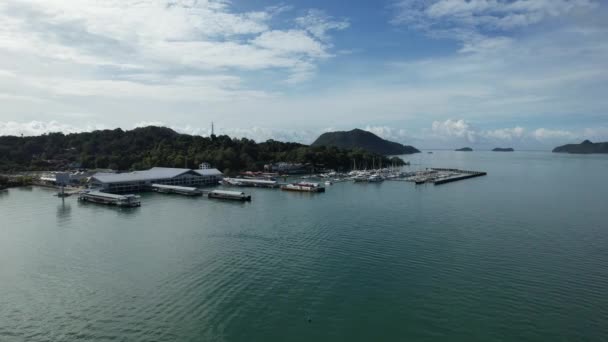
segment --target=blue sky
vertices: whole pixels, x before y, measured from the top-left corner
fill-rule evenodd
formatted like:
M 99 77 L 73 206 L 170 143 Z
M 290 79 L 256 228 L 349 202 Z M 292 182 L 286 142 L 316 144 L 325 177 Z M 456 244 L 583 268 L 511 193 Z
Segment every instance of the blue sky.
M 0 3 L 0 117 L 0 134 L 39 134 L 51 131 L 75 132 L 118 127 L 126 129 L 149 124 L 165 125 L 185 133 L 208 135 L 212 120 L 220 133 L 263 140 L 271 138 L 309 143 L 323 131 L 365 128 L 386 138 L 424 148 L 512 146 L 518 148 L 543 149 L 584 139 L 608 141 L 608 5 L 598 0 L 395 0 L 377 1 L 155 0 L 6 0 Z

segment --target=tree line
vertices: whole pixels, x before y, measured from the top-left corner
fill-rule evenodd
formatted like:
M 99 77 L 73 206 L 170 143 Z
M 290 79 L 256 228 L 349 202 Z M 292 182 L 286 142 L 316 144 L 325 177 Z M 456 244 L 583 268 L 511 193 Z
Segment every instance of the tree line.
M 358 149 L 344 149 L 323 146 L 313 147 L 297 143 L 283 142 L 272 140 L 260 143 L 244 138 L 237 139 L 225 135 L 206 137 L 180 134 L 168 128 L 151 126 L 126 131 L 119 129 L 70 134 L 54 133 L 30 137 L 0 136 L 0 171 L 6 172 L 56 170 L 62 170 L 74 168 L 97 169 L 104 168 L 116 170 L 140 170 L 158 166 L 166 167 L 195 168 L 202 162 L 207 162 L 227 174 L 245 170 L 262 171 L 265 164 L 280 162 L 302 163 L 317 168 L 324 168 L 344 171 L 352 168 L 354 161 L 358 167 L 369 167 L 380 164 L 401 166 L 404 162 L 398 158 L 390 158 Z

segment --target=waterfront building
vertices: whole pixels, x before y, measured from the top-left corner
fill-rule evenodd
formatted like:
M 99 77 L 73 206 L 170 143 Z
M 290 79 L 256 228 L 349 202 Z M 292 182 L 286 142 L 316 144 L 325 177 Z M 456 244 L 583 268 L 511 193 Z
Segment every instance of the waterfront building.
M 91 187 L 98 188 L 102 191 L 106 192 L 115 193 L 134 192 L 151 190 L 153 184 L 170 185 L 196 187 L 215 185 L 222 180 L 223 176 L 219 170 L 211 168 L 207 169 L 191 169 L 173 168 L 155 167 L 149 170 L 124 173 L 98 173 L 92 176 L 90 182 Z

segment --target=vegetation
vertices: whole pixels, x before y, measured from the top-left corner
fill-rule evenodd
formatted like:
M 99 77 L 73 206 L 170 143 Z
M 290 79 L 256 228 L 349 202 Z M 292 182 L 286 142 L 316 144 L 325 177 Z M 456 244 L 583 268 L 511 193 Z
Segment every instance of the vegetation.
M 473 149 L 469 147 L 464 147 L 462 148 L 454 150 L 457 151 L 469 152 L 473 151 Z
M 512 148 L 502 148 L 496 147 L 498 148 L 495 148 L 491 151 L 498 152 L 514 152 L 514 149 Z
M 608 153 L 608 142 L 598 143 L 593 143 L 589 140 L 585 140 L 580 144 L 570 144 L 557 147 L 552 152 L 565 153 L 583 154 L 602 153 Z
M 370 132 L 359 129 L 355 129 L 347 132 L 342 131 L 336 132 L 330 132 L 322 134 L 311 146 L 330 146 L 349 149 L 356 148 L 362 149 L 374 153 L 384 155 L 397 155 L 419 153 L 420 151 L 411 146 L 405 146 L 401 144 L 383 139 Z
M 196 168 L 201 162 L 208 162 L 226 173 L 244 170 L 262 170 L 265 164 L 277 162 L 288 162 L 308 164 L 312 166 L 341 170 L 349 169 L 353 164 L 353 159 L 359 167 L 382 161 L 384 165 L 402 165 L 403 161 L 398 158 L 391 159 L 359 149 L 347 150 L 334 147 L 313 147 L 296 143 L 288 143 L 271 140 L 261 143 L 248 139 L 234 139 L 224 135 L 220 136 L 205 137 L 180 134 L 168 128 L 151 126 L 127 131 L 117 129 L 65 135 L 61 133 L 54 133 L 31 137 L 0 136 L 0 171 L 49 170 L 60 170 L 72 168 L 108 168 L 116 170 L 134 170 L 147 169 L 155 166 Z
M 32 177 L 20 175 L 18 176 L 8 176 L 0 175 L 0 189 L 4 189 L 10 187 L 14 187 L 27 185 L 31 185 L 33 180 Z

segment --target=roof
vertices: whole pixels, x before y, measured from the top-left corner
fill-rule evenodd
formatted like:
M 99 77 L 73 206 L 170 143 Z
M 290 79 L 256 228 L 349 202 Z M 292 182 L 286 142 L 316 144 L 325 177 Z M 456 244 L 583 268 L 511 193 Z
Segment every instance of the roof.
M 101 192 L 99 191 L 90 191 L 85 193 L 92 196 L 104 197 L 107 198 L 120 200 L 124 200 L 128 198 L 128 196 L 115 194 Z
M 225 181 L 232 182 L 246 183 L 253 184 L 277 184 L 277 182 L 276 181 L 268 180 L 250 179 L 242 178 L 224 178 Z
M 195 172 L 203 176 L 220 176 L 223 174 L 218 169 L 212 168 L 208 168 L 210 169 L 198 169 L 192 170 Z
M 97 173 L 91 176 L 100 182 L 105 183 L 114 183 L 127 182 L 174 178 L 180 175 L 194 171 L 190 169 L 173 168 L 155 167 L 149 170 L 129 172 L 130 173 Z
M 187 187 L 170 185 L 156 184 L 152 184 L 153 189 L 154 188 L 165 189 L 175 190 L 186 191 L 196 191 L 199 190 L 195 187 Z

